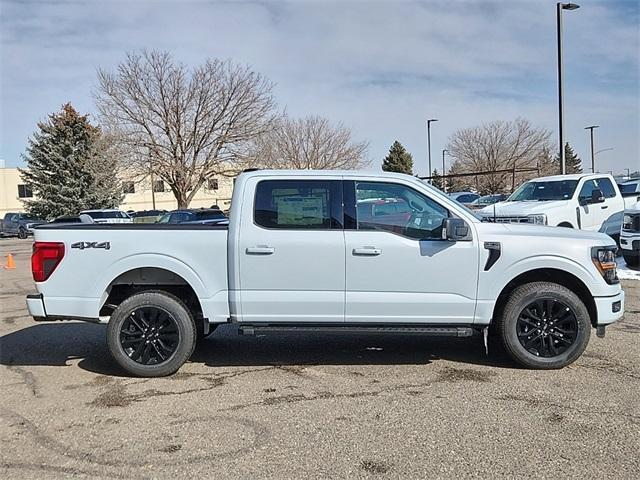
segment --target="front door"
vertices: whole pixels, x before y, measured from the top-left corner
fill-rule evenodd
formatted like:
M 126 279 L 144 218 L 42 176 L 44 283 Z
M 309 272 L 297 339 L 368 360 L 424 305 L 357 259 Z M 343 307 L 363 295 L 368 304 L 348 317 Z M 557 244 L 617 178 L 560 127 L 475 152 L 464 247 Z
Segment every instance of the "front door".
M 473 233 L 469 241 L 454 242 L 442 240 L 442 221 L 451 215 L 444 206 L 411 186 L 400 183 L 347 181 L 345 185 L 345 212 L 351 212 L 345 232 L 347 276 L 345 322 L 392 323 L 473 323 L 476 303 L 478 275 L 478 243 Z
M 243 322 L 344 322 L 345 261 L 344 234 L 342 227 L 342 186 L 338 176 L 335 180 L 279 179 L 261 179 L 256 176 L 255 197 L 244 201 L 254 205 L 252 218 L 248 215 L 242 220 L 238 248 L 240 277 L 241 318 Z

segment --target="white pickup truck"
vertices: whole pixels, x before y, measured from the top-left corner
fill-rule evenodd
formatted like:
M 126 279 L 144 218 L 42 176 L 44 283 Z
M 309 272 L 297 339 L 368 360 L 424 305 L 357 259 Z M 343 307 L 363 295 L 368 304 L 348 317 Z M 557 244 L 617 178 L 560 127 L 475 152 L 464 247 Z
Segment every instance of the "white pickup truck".
M 616 274 L 615 242 L 604 234 L 560 228 L 489 223 L 420 180 L 407 175 L 329 171 L 255 171 L 241 174 L 236 181 L 228 226 L 147 224 L 76 225 L 48 225 L 36 228 L 32 268 L 38 294 L 27 296 L 28 312 L 38 321 L 77 319 L 107 324 L 107 342 L 113 358 L 131 375 L 158 376 L 174 373 L 191 355 L 197 342 L 223 323 L 235 323 L 244 334 L 268 331 L 397 332 L 430 335 L 471 336 L 475 330 L 483 333 L 486 345 L 489 328 L 514 359 L 526 367 L 545 369 L 565 367 L 579 357 L 588 344 L 592 326 L 601 337 L 607 325 L 622 317 L 625 296 Z
M 620 235 L 620 250 L 627 265 L 631 267 L 640 267 L 640 201 L 624 210 L 623 224 Z
M 478 213 L 489 220 L 502 223 L 514 223 L 535 224 L 566 227 L 605 233 L 613 237 L 618 237 L 622 224 L 624 210 L 640 199 L 638 195 L 623 197 L 616 183 L 611 175 L 603 174 L 574 174 L 536 178 L 521 185 L 507 200 L 481 209 Z

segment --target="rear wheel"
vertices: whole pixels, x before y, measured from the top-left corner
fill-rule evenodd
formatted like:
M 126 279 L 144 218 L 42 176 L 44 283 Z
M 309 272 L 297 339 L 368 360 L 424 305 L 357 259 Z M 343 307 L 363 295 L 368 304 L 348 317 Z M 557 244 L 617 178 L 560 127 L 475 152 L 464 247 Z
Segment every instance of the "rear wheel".
M 626 254 L 625 255 L 624 250 L 622 254 L 626 264 L 630 267 L 639 267 L 640 265 L 640 255 L 634 255 Z
M 132 296 L 123 301 L 113 312 L 107 328 L 107 341 L 110 352 L 117 363 L 129 373 L 136 376 L 149 377 L 166 376 L 174 373 L 186 362 L 193 352 L 196 341 L 196 328 L 194 320 L 189 310 L 177 297 L 162 291 L 147 291 Z
M 538 369 L 557 369 L 571 364 L 582 354 L 589 341 L 591 325 L 587 308 L 575 293 L 563 286 L 547 282 L 535 282 L 517 287 L 512 293 L 497 323 L 498 332 L 507 353 L 517 362 L 526 367 Z

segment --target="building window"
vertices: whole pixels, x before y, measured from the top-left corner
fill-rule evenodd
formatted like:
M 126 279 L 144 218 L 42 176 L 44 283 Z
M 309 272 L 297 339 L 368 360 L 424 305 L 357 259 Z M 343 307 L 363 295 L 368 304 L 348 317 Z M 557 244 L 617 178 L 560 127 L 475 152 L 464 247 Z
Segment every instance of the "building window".
M 134 194 L 135 192 L 135 185 L 133 181 L 125 181 L 122 183 L 123 193 L 126 194 Z
M 158 181 L 154 181 L 153 187 L 153 191 L 157 193 L 162 192 L 166 191 L 165 190 L 164 182 L 161 180 L 156 180 Z
M 21 198 L 29 198 L 33 197 L 33 193 L 31 188 L 27 185 L 23 184 L 18 184 L 18 197 Z
M 219 186 L 218 183 L 218 179 L 214 178 L 209 178 L 208 181 L 207 186 L 209 190 L 218 190 Z

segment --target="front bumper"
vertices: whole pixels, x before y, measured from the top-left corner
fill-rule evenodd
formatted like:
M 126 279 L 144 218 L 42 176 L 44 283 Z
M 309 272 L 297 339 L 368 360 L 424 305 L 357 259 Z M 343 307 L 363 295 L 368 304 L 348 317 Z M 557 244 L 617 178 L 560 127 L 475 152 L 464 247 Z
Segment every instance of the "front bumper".
M 597 325 L 608 325 L 617 321 L 623 316 L 625 307 L 624 303 L 625 295 L 622 289 L 617 295 L 606 297 L 594 297 L 597 316 Z
M 46 312 L 45 308 L 42 294 L 32 294 L 27 296 L 26 302 L 29 313 L 36 321 L 41 321 L 46 319 Z

